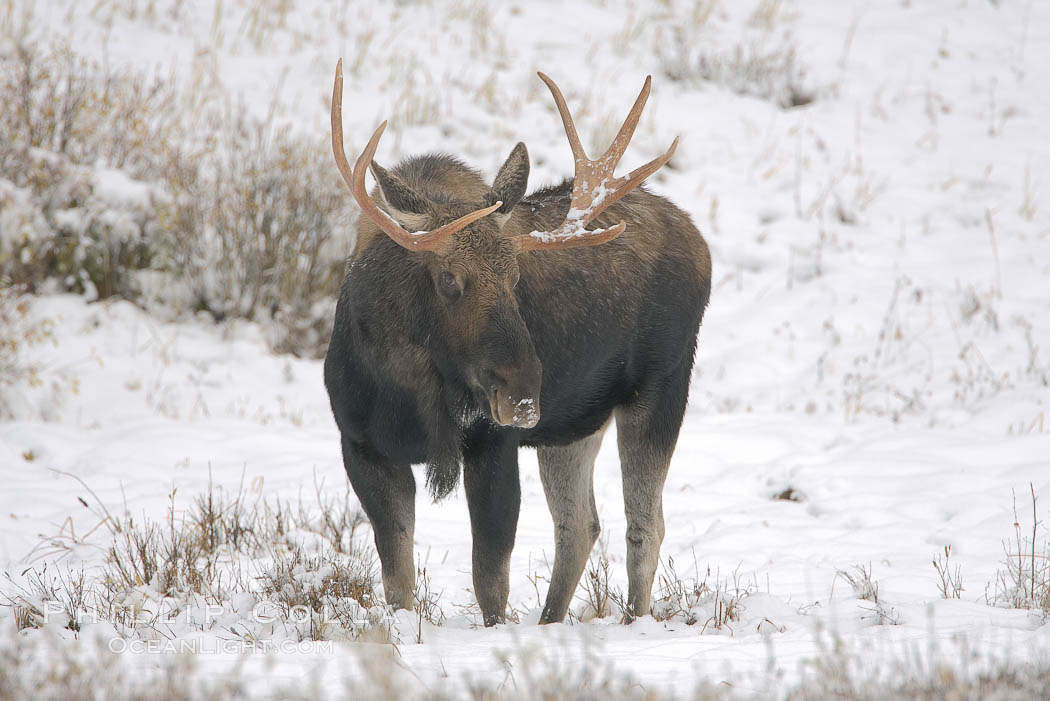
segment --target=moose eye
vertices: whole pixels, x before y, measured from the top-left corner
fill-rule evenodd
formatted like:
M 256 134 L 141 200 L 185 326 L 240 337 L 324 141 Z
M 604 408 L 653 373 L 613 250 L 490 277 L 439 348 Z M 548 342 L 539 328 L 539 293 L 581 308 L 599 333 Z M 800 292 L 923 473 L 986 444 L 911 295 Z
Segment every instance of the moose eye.
M 460 290 L 459 284 L 455 276 L 446 270 L 442 270 L 438 276 L 439 285 L 442 292 L 450 296 L 456 296 L 459 294 Z

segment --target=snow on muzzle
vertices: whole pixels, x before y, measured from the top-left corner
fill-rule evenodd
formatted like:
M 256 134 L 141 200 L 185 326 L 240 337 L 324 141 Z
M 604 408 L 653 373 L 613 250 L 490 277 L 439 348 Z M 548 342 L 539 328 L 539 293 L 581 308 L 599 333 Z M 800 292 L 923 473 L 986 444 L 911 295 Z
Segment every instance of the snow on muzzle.
M 538 423 L 540 415 L 538 392 L 525 392 L 517 391 L 504 387 L 497 387 L 489 394 L 490 411 L 494 421 L 503 426 L 514 427 L 526 429 L 534 427 Z

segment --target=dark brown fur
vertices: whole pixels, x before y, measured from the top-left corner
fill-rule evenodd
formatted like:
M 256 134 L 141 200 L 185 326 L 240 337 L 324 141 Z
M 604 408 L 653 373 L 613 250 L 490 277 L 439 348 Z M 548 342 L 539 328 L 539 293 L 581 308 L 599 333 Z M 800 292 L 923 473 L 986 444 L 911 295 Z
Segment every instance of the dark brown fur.
M 486 624 L 503 620 L 508 586 L 508 570 L 520 498 L 516 456 L 518 446 L 552 447 L 539 457 L 558 537 L 555 569 L 542 621 L 562 620 L 597 530 L 589 515 L 576 517 L 590 487 L 589 473 L 600 432 L 616 412 L 628 515 L 629 596 L 634 614 L 646 613 L 663 527 L 660 492 L 684 413 L 698 327 L 710 293 L 711 263 L 707 246 L 687 215 L 666 199 L 639 187 L 607 210 L 590 226 L 609 227 L 624 219 L 627 230 L 617 238 L 600 246 L 518 253 L 513 237 L 557 228 L 569 208 L 570 181 L 523 197 L 528 171 L 527 152 L 519 144 L 490 187 L 475 171 L 444 155 L 413 158 L 389 172 L 375 169 L 380 185 L 373 198 L 409 231 L 433 228 L 501 199 L 505 207 L 458 232 L 441 253 L 407 251 L 363 218 L 340 298 L 324 375 L 343 442 L 345 467 L 375 531 L 388 601 L 397 606 L 412 606 L 413 464 L 426 463 L 428 483 L 436 498 L 450 492 L 463 470 L 474 539 L 474 583 Z M 507 396 L 538 403 L 538 423 L 532 426 L 495 415 Z

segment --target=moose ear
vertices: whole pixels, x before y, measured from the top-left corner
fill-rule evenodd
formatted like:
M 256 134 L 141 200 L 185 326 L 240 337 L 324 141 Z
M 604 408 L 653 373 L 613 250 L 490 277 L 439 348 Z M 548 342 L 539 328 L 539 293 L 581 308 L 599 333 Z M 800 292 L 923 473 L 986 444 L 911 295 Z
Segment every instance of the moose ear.
M 500 169 L 492 185 L 493 195 L 493 202 L 502 201 L 504 205 L 496 212 L 500 214 L 509 214 L 515 205 L 522 199 L 526 191 L 530 167 L 528 153 L 524 143 L 519 142 L 514 148 Z
M 373 160 L 370 164 L 370 169 L 377 182 L 384 207 L 388 214 L 409 230 L 415 230 L 425 228 L 427 207 L 427 201 L 415 192 L 398 176 L 388 171 Z

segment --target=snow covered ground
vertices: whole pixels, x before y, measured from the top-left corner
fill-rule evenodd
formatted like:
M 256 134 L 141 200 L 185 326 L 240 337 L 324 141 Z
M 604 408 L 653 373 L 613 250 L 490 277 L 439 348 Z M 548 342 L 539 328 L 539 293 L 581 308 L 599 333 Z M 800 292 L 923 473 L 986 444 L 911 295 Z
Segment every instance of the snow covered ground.
M 418 499 L 416 547 L 446 619 L 417 635 L 416 615 L 401 611 L 394 620 L 396 673 L 417 691 L 522 684 L 523 671 L 604 665 L 651 688 L 687 693 L 703 682 L 763 695 L 794 684 L 835 641 L 874 669 L 902 657 L 956 665 L 1048 659 L 1050 642 L 1045 613 L 1006 607 L 1004 539 L 1015 549 L 1014 493 L 1023 536 L 1031 536 L 1033 489 L 1037 519 L 1050 520 L 1050 137 L 1050 5 L 1033 1 L 841 2 L 438 2 L 63 2 L 38 0 L 1 9 L 0 28 L 118 66 L 172 75 L 181 87 L 216 84 L 261 116 L 271 109 L 289 129 L 325 132 L 334 61 L 345 58 L 345 132 L 351 153 L 383 118 L 391 120 L 379 160 L 435 149 L 449 151 L 491 174 L 518 139 L 530 147 L 534 187 L 572 173 L 570 154 L 551 102 L 534 71 L 543 69 L 561 84 L 588 147 L 608 142 L 647 73 L 655 86 L 624 168 L 652 158 L 680 133 L 676 157 L 649 184 L 690 212 L 712 248 L 715 282 L 701 334 L 688 414 L 665 491 L 667 534 L 662 551 L 682 580 L 706 580 L 710 589 L 692 626 L 683 615 L 620 626 L 617 616 L 540 628 L 537 624 L 554 538 L 532 452 L 522 455 L 522 511 L 512 568 L 510 601 L 521 621 L 483 630 L 471 605 L 469 525 L 462 491 L 437 505 Z M 162 321 L 129 304 L 51 295 L 29 299 L 31 318 L 51 320 L 52 340 L 35 348 L 41 383 L 16 387 L 20 417 L 0 425 L 0 567 L 10 575 L 0 589 L 14 592 L 32 567 L 98 569 L 111 537 L 84 502 L 160 522 L 186 512 L 210 486 L 271 499 L 313 499 L 316 485 L 341 496 L 346 482 L 318 362 L 271 354 L 258 327 L 246 322 Z M 360 664 L 376 643 L 339 642 L 275 654 L 199 653 L 195 673 L 211 678 L 247 672 L 257 692 L 310 680 L 332 695 L 361 676 Z M 109 623 L 16 632 L 13 608 L 0 608 L 0 642 L 35 660 L 26 673 L 41 673 L 53 648 L 70 652 L 119 639 Z M 597 461 L 596 493 L 611 586 L 626 589 L 622 500 L 614 438 L 608 436 Z M 933 562 L 947 547 L 962 576 L 961 598 L 943 598 Z M 234 606 L 213 624 L 174 632 L 177 639 L 224 640 L 242 610 Z M 126 653 L 118 663 L 137 670 L 159 665 L 164 655 Z M 730 599 L 739 607 L 726 626 L 704 625 Z M 583 590 L 574 612 L 588 619 Z M 71 549 L 40 548 L 57 537 Z

